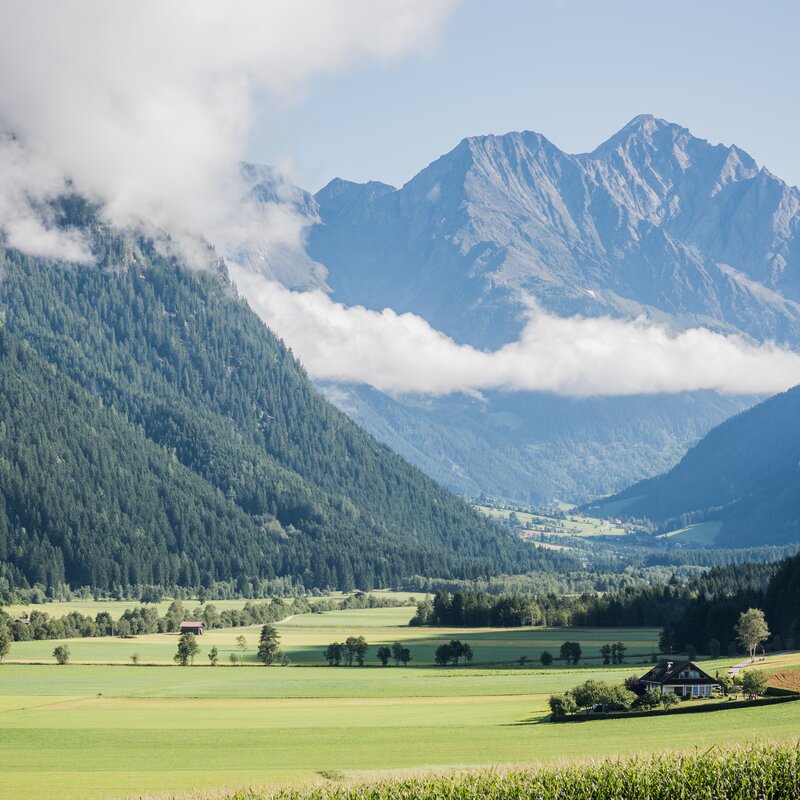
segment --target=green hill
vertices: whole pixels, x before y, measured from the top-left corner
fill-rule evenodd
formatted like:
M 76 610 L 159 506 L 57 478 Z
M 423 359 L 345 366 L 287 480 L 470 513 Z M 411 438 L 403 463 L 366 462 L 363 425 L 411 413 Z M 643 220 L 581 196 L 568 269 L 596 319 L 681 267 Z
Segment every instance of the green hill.
M 646 518 L 657 523 L 664 530 L 683 529 L 701 523 L 718 523 L 714 541 L 718 545 L 739 547 L 800 542 L 800 386 L 769 399 L 715 427 L 670 471 L 658 477 L 641 482 L 599 505 L 600 513 L 621 514 L 629 518 Z M 703 524 L 703 529 L 712 530 L 708 524 Z
M 79 204 L 69 209 L 70 220 L 93 232 L 97 266 L 76 268 L 27 257 L 13 250 L 0 250 L 0 308 L 5 322 L 0 339 L 0 575 L 10 584 L 87 585 L 104 590 L 145 584 L 207 586 L 226 581 L 241 592 L 261 591 L 274 577 L 289 576 L 309 587 L 366 587 L 395 584 L 411 574 L 465 577 L 556 566 L 564 557 L 531 549 L 485 519 L 356 426 L 318 394 L 295 359 L 235 293 L 221 264 L 216 271 L 193 271 L 160 254 L 151 241 L 113 233 L 97 223 L 90 210 Z

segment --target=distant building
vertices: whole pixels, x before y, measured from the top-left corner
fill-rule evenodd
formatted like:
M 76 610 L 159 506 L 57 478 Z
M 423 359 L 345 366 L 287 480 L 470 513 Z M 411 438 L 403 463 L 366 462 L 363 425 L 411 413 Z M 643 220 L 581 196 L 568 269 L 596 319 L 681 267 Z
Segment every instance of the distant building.
M 202 621 L 183 621 L 180 626 L 180 633 L 192 633 L 198 635 L 202 635 L 205 630 L 205 623 Z
M 655 690 L 662 694 L 673 694 L 683 697 L 710 697 L 715 689 L 721 688 L 717 680 L 700 669 L 694 662 L 685 660 L 681 661 L 663 660 L 640 678 L 648 690 Z

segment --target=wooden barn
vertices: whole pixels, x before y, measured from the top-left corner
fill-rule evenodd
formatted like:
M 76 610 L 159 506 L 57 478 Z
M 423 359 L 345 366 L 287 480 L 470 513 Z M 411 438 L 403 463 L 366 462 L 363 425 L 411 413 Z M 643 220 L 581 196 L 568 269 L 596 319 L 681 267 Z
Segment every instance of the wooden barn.
M 205 623 L 202 621 L 183 621 L 180 626 L 180 633 L 192 633 L 196 635 L 200 635 L 204 634 L 205 628 Z

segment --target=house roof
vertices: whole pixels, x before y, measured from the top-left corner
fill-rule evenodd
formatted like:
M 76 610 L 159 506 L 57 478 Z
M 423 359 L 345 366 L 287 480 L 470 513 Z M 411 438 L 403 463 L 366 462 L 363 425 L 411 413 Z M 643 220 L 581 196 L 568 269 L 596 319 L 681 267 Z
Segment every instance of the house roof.
M 181 628 L 186 627 L 205 627 L 205 621 L 194 621 L 188 620 L 182 622 L 180 626 Z
M 644 682 L 664 685 L 668 683 L 697 684 L 717 683 L 716 679 L 706 673 L 693 662 L 688 660 L 663 660 L 640 678 Z M 694 670 L 699 673 L 699 678 L 679 678 L 679 674 L 688 669 Z

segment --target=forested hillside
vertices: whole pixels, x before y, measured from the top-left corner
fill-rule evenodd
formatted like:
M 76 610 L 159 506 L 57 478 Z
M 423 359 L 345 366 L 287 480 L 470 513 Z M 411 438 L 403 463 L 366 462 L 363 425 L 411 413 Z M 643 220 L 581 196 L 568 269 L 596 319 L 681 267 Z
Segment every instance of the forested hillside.
M 291 575 L 306 586 L 351 588 L 390 585 L 411 574 L 474 576 L 554 565 L 561 557 L 530 549 L 487 521 L 372 438 L 319 396 L 294 358 L 234 293 L 220 264 L 215 272 L 189 271 L 145 240 L 108 231 L 81 202 L 64 206 L 65 221 L 92 231 L 98 266 L 75 268 L 30 258 L 12 250 L 0 251 L 0 300 L 5 326 L 2 337 L 0 476 L 0 568 L 10 582 L 125 587 L 141 584 L 209 586 L 219 581 L 235 582 L 239 591 L 250 592 L 274 576 Z
M 679 464 L 664 475 L 641 482 L 605 502 L 600 508 L 633 517 L 645 517 L 660 524 L 666 529 L 709 520 L 722 521 L 716 544 L 736 547 L 800 542 L 800 386 L 766 401 L 718 426 L 686 454 Z

